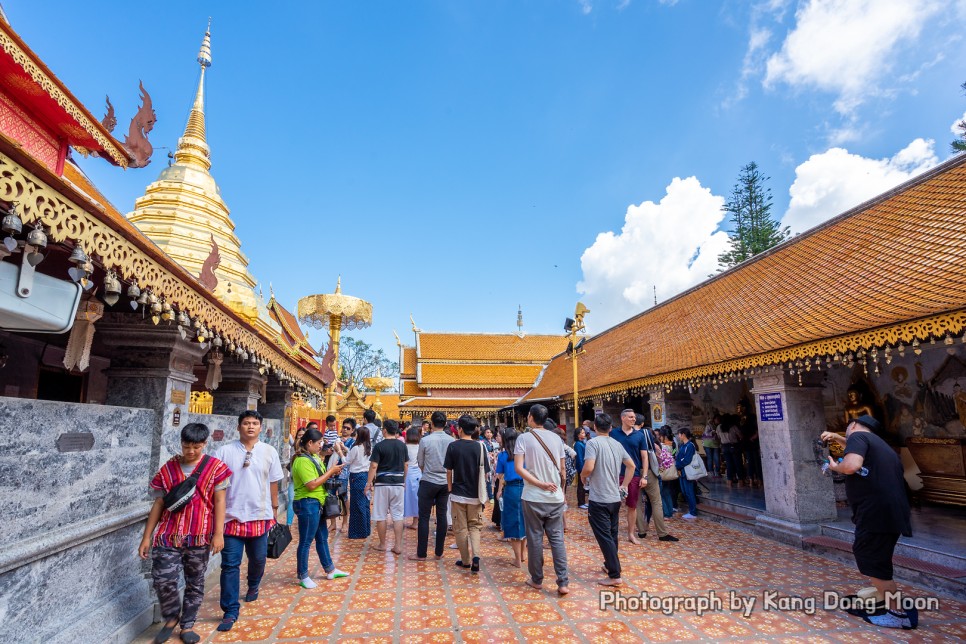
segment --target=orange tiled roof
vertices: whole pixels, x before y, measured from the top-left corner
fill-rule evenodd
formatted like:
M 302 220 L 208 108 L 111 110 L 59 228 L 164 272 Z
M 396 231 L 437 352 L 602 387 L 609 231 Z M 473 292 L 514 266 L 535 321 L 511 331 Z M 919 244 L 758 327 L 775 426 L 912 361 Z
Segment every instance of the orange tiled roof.
M 966 155 L 959 155 L 929 172 L 696 287 L 634 317 L 588 340 L 578 362 L 581 391 L 590 393 L 620 383 L 630 383 L 699 366 L 716 364 L 946 313 L 966 310 Z M 525 399 L 549 398 L 572 393 L 572 371 L 570 361 L 561 356 L 552 361 L 540 382 Z
M 405 346 L 402 349 L 402 360 L 400 376 L 404 378 L 409 377 L 414 378 L 416 375 L 416 367 L 417 363 L 416 348 Z
M 271 315 L 282 327 L 292 340 L 294 346 L 298 347 L 304 351 L 309 357 L 314 357 L 319 355 L 317 351 L 313 349 L 301 329 L 295 316 L 284 307 L 272 295 L 267 307 Z
M 541 335 L 525 335 L 521 337 L 515 334 L 453 333 L 440 333 L 422 332 L 418 334 L 417 349 L 420 362 L 436 360 L 487 362 L 546 362 L 566 348 L 568 341 L 567 336 Z
M 420 365 L 419 385 L 423 387 L 467 388 L 515 387 L 532 387 L 544 365 L 516 364 L 447 364 L 424 363 Z
M 401 380 L 402 388 L 402 392 L 403 396 L 422 396 L 426 395 L 426 390 L 422 388 L 413 380 Z
M 399 409 L 422 409 L 431 410 L 438 409 L 442 410 L 449 409 L 479 409 L 496 410 L 501 409 L 513 403 L 517 399 L 509 398 L 437 398 L 427 397 L 412 399 L 399 403 Z

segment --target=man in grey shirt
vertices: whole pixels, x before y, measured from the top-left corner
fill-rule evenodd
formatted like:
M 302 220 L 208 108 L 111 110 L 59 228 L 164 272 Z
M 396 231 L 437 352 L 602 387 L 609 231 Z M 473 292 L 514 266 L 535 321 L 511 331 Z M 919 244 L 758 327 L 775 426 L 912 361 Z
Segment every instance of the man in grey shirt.
M 372 447 L 373 447 L 384 439 L 381 427 L 376 424 L 376 415 L 375 411 L 371 409 L 364 410 L 363 416 L 365 423 L 364 427 L 368 429 L 370 433 L 370 439 Z
M 432 432 L 420 440 L 417 453 L 417 461 L 422 475 L 417 492 L 418 504 L 417 554 L 409 556 L 411 560 L 426 560 L 427 554 L 430 516 L 435 506 L 436 512 L 436 530 L 435 553 L 436 559 L 442 559 L 447 531 L 447 507 L 449 496 L 446 470 L 444 466 L 445 455 L 448 447 L 455 439 L 446 431 L 446 414 L 437 410 L 431 416 Z
M 635 463 L 620 443 L 610 436 L 612 420 L 608 414 L 598 414 L 594 421 L 596 436 L 586 444 L 584 465 L 580 475 L 582 480 L 589 488 L 588 520 L 604 558 L 604 564 L 608 577 L 597 582 L 604 586 L 617 586 L 622 584 L 620 563 L 618 554 L 620 503 L 628 495 L 628 487 L 635 473 Z M 622 463 L 626 470 L 623 483 L 619 482 Z M 632 493 L 639 493 L 636 488 Z

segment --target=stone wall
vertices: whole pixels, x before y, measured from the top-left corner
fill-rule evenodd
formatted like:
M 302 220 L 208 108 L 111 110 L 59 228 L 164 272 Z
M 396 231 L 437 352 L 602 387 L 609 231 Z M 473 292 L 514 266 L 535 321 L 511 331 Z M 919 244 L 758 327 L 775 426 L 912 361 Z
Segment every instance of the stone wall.
M 142 561 L 136 553 L 150 505 L 147 483 L 159 467 L 158 454 L 180 454 L 180 429 L 189 422 L 204 422 L 220 440 L 210 440 L 208 452 L 237 438 L 237 417 L 183 413 L 179 427 L 165 427 L 161 435 L 162 449 L 155 445 L 156 410 L 54 402 L 0 397 L 0 430 L 4 439 L 0 451 L 0 572 L 0 642 L 127 642 L 154 621 L 156 600 L 150 581 L 150 561 Z M 277 448 L 284 465 L 289 455 L 279 420 L 266 419 L 261 439 Z M 287 504 L 287 479 L 280 484 L 280 505 Z M 218 557 L 209 562 L 209 573 L 218 573 Z M 79 451 L 59 451 L 68 447 L 90 447 Z M 69 445 L 74 440 L 87 445 Z
M 122 632 L 136 633 L 151 623 L 154 613 L 151 586 L 145 574 L 149 569 L 135 554 L 149 506 L 147 490 L 153 436 L 149 428 L 155 424 L 155 413 L 151 410 L 6 398 L 0 398 L 0 429 L 4 438 L 0 455 L 0 583 L 0 642 L 82 642 L 105 641 Z M 91 434 L 94 442 L 87 451 L 58 451 L 70 446 L 63 434 L 71 433 L 83 443 L 83 431 Z

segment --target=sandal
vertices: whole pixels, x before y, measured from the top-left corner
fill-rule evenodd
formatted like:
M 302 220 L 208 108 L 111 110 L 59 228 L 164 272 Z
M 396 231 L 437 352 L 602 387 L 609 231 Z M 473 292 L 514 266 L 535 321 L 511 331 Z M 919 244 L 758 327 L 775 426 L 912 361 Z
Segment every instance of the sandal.
M 174 623 L 170 624 L 166 621 L 158 633 L 152 641 L 156 644 L 160 644 L 169 640 L 174 630 L 178 625 L 177 619 L 175 619 Z

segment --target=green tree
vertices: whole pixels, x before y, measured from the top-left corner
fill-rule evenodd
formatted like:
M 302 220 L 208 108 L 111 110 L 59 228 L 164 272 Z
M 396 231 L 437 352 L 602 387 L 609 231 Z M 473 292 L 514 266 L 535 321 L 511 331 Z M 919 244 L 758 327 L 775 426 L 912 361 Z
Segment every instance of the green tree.
M 381 376 L 396 379 L 399 373 L 399 364 L 389 359 L 383 349 L 374 349 L 369 343 L 347 336 L 342 336 L 339 349 L 340 380 L 347 383 L 352 380 L 361 391 L 367 391 L 363 384 L 363 379 L 376 376 L 378 372 Z
M 959 138 L 952 141 L 950 145 L 953 153 L 966 152 L 966 119 L 962 119 L 956 126 Z M 961 87 L 965 95 L 966 93 L 966 82 Z
M 772 201 L 771 189 L 765 185 L 770 178 L 763 175 L 754 161 L 742 168 L 729 200 L 724 204 L 723 209 L 729 216 L 731 228 L 728 232 L 730 249 L 718 256 L 719 271 L 732 267 L 780 243 L 789 237 L 790 233 L 788 226 L 783 228 L 771 215 Z

